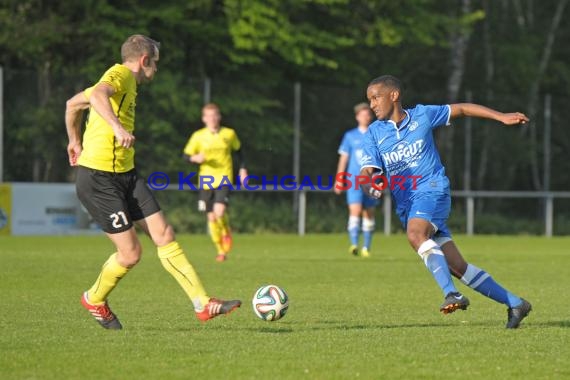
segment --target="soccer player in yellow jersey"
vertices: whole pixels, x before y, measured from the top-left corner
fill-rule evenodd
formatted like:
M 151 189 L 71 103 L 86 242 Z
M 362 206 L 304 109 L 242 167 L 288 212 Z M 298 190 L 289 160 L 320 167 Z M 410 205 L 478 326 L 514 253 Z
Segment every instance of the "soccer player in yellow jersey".
M 67 100 L 65 119 L 69 139 L 68 152 L 70 166 L 78 166 L 76 186 L 79 199 L 117 248 L 104 264 L 93 286 L 82 295 L 81 303 L 105 329 L 121 329 L 122 325 L 108 306 L 107 297 L 125 275 L 140 260 L 142 249 L 135 231 L 134 224 L 148 234 L 157 247 L 158 255 L 163 266 L 178 282 L 192 302 L 198 319 L 205 321 L 222 314 L 227 314 L 242 304 L 239 300 L 224 301 L 209 297 L 203 287 L 198 276 L 175 238 L 173 229 L 167 222 L 157 202 L 147 186 L 144 178 L 138 174 L 134 166 L 134 136 L 135 102 L 138 85 L 152 80 L 157 70 L 160 44 L 144 35 L 132 35 L 121 46 L 122 64 L 116 64 L 106 71 L 96 84 Z M 90 109 L 83 140 L 80 135 L 83 112 Z
M 198 210 L 207 213 L 209 232 L 217 251 L 216 261 L 224 262 L 232 246 L 232 240 L 228 217 L 226 213 L 229 197 L 230 184 L 233 184 L 233 166 L 232 153 L 235 152 L 238 159 L 240 168 L 239 175 L 243 181 L 248 175 L 243 158 L 240 141 L 233 129 L 221 126 L 221 114 L 218 105 L 211 102 L 202 108 L 202 121 L 206 126 L 192 134 L 184 149 L 184 156 L 189 161 L 200 165 L 199 174 L 202 185 L 199 195 Z

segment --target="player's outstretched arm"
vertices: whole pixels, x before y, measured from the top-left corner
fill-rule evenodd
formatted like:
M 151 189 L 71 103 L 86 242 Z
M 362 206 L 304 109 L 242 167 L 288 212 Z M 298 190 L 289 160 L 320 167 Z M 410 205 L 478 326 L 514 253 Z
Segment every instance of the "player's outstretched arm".
M 530 120 L 525 114 L 519 112 L 509 113 L 503 113 L 481 105 L 470 103 L 458 103 L 450 105 L 451 111 L 451 118 L 454 118 L 466 116 L 484 118 L 498 121 L 506 125 L 511 125 L 524 124 Z
M 89 98 L 89 102 L 93 108 L 112 128 L 118 143 L 125 148 L 129 148 L 133 146 L 135 141 L 135 136 L 126 131 L 113 111 L 109 98 L 114 95 L 115 91 L 113 87 L 104 83 L 99 83 L 94 88 Z
M 83 113 L 89 106 L 89 102 L 83 92 L 80 92 L 75 95 L 66 102 L 65 123 L 69 142 L 67 147 L 69 162 L 71 166 L 77 166 L 77 161 L 82 151 L 81 140 L 81 125 Z

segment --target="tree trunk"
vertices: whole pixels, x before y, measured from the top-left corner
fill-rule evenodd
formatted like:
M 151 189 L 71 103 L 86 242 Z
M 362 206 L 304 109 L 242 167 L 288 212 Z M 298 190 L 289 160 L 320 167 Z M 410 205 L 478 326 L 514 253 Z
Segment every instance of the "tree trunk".
M 557 5 L 550 27 L 542 53 L 536 77 L 532 83 L 529 92 L 530 94 L 527 109 L 528 115 L 531 120 L 526 127 L 522 129 L 522 133 L 526 134 L 528 132 L 530 139 L 530 150 L 529 148 L 531 171 L 530 175 L 532 179 L 534 189 L 539 190 L 542 188 L 538 165 L 538 149 L 536 121 L 538 114 L 539 91 L 540 85 L 550 61 L 557 31 L 559 27 L 568 0 L 560 0 Z
M 40 182 L 41 178 L 41 159 L 38 157 L 34 157 L 33 161 L 32 172 L 32 181 L 35 182 Z
M 45 61 L 42 66 L 38 68 L 38 77 L 37 81 L 38 89 L 39 111 L 41 115 L 41 108 L 47 107 L 51 96 L 51 66 L 50 61 Z M 33 178 L 34 182 L 42 181 L 46 182 L 50 180 L 46 164 L 47 161 L 44 152 L 44 147 L 37 145 L 35 153 L 35 157 L 33 171 Z M 46 129 L 44 125 L 40 125 L 39 131 L 45 133 Z M 36 119 L 36 123 L 43 123 L 43 120 Z
M 464 29 L 461 25 L 454 35 L 451 36 L 451 72 L 449 78 L 447 87 L 448 99 L 449 103 L 457 101 L 463 78 L 465 69 L 465 57 L 469 39 L 469 32 Z M 471 11 L 471 0 L 462 0 L 461 11 L 461 16 L 465 16 Z
M 534 0 L 527 0 L 527 4 L 528 4 L 526 11 L 526 17 L 527 23 L 529 27 L 530 28 L 534 27 Z
M 517 23 L 518 26 L 521 30 L 525 28 L 526 24 L 522 5 L 521 4 L 521 0 L 513 0 L 515 15 Z
M 447 86 L 447 95 L 448 103 L 453 103 L 457 102 L 465 70 L 465 58 L 470 36 L 468 31 L 460 24 L 458 30 L 451 36 L 450 63 L 450 73 Z M 454 132 L 454 128 L 444 128 L 439 135 L 439 138 L 449 175 L 454 172 L 453 148 Z M 461 16 L 466 16 L 471 10 L 471 0 L 462 0 L 461 7 Z
M 485 16 L 483 27 L 484 56 L 485 62 L 485 72 L 486 104 L 493 104 L 494 98 L 494 91 L 493 87 L 494 73 L 495 69 L 493 51 L 491 43 L 491 37 L 490 28 L 491 28 L 489 16 L 490 12 L 489 0 L 484 0 L 483 5 L 486 17 Z M 493 146 L 493 128 L 482 128 L 482 150 L 480 156 L 477 173 L 477 189 L 482 190 L 487 182 L 487 172 L 490 150 Z M 477 203 L 477 212 L 481 213 L 484 207 L 484 199 L 480 199 Z
M 526 113 L 531 120 L 530 122 L 520 128 L 520 133 L 522 137 L 529 135 L 529 149 L 528 149 L 530 169 L 530 174 L 534 190 L 541 190 L 541 181 L 539 176 L 536 127 L 536 120 L 538 113 L 539 90 L 541 81 L 543 77 L 549 62 L 557 30 L 561 21 L 564 10 L 569 0 L 560 0 L 554 13 L 542 52 L 540 61 L 536 76 L 530 86 L 528 103 Z M 516 175 L 517 165 L 512 165 L 507 171 L 504 177 L 505 184 L 512 183 Z M 527 18 L 533 20 L 535 18 L 528 16 L 529 9 L 527 12 Z

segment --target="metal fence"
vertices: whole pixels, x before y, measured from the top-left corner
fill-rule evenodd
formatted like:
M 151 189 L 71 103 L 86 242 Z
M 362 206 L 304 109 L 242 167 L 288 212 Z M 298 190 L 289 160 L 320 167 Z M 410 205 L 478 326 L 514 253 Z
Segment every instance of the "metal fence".
M 167 100 L 158 105 L 148 100 L 163 90 L 159 81 L 140 92 L 140 104 L 152 104 L 137 110 L 137 141 L 137 166 L 143 175 L 159 170 L 171 173 L 189 170 L 189 165 L 179 158 L 183 146 L 192 131 L 200 127 L 200 107 L 204 102 L 213 101 L 221 103 L 224 123 L 236 129 L 245 145 L 250 173 L 258 175 L 293 175 L 297 177 L 334 174 L 338 158 L 337 149 L 344 132 L 355 125 L 352 105 L 365 100 L 362 86 L 344 86 L 332 83 L 297 83 L 281 80 L 274 84 L 251 83 L 239 78 L 185 78 L 173 92 L 181 96 L 175 101 Z M 541 95 L 535 119 L 536 133 L 533 153 L 539 161 L 540 187 L 532 183 L 526 163 L 521 157 L 527 157 L 528 137 L 518 131 L 499 127 L 496 123 L 467 118 L 458 122 L 453 129 L 453 151 L 439 147 L 452 185 L 455 202 L 453 216 L 465 214 L 465 223 L 453 225 L 455 230 L 464 230 L 469 234 L 482 231 L 475 223 L 494 211 L 508 221 L 520 218 L 544 221 L 544 233 L 548 236 L 561 233 L 569 234 L 570 203 L 568 199 L 570 164 L 566 154 L 570 149 L 570 131 L 566 127 L 565 109 L 569 99 L 567 94 Z M 0 73 L 5 85 L 0 85 L 0 181 L 27 181 L 63 182 L 73 180 L 73 171 L 68 167 L 65 151 L 66 139 L 62 119 L 65 100 L 78 86 L 87 84 L 87 78 L 73 78 L 64 73 L 53 74 L 52 83 L 65 84 L 64 90 L 55 85 L 45 105 L 40 100 L 37 73 L 16 68 L 4 68 Z M 316 205 L 304 191 L 291 193 L 299 234 L 312 229 L 307 225 L 307 207 Z M 411 87 L 406 94 L 406 106 L 418 103 L 445 103 L 445 89 L 425 91 Z M 505 111 L 525 109 L 524 94 L 496 94 L 491 106 Z M 489 101 L 480 88 L 472 94 L 468 92 L 460 99 L 485 104 Z M 394 231 L 393 215 L 384 209 L 384 232 Z M 508 174 L 517 180 L 501 181 L 503 173 Z M 489 161 L 482 160 L 483 151 L 487 148 Z M 566 214 L 561 230 L 558 220 Z M 513 199 L 517 199 L 517 207 L 509 207 Z M 50 141 L 47 145 L 36 141 Z
M 466 228 L 465 233 L 470 236 L 474 235 L 475 231 L 475 200 L 479 198 L 497 198 L 502 199 L 515 198 L 528 198 L 541 199 L 544 204 L 544 235 L 551 238 L 553 234 L 554 218 L 554 199 L 570 199 L 570 192 L 541 192 L 519 191 L 452 191 L 452 197 L 461 198 L 465 200 L 466 204 Z M 308 190 L 299 191 L 299 203 L 297 219 L 297 230 L 299 235 L 305 235 L 306 231 L 307 195 Z M 383 218 L 383 233 L 390 236 L 392 229 L 392 199 L 388 192 L 383 198 L 382 206 Z
M 570 199 L 570 192 L 543 192 L 521 191 L 460 191 L 451 191 L 452 198 L 459 198 L 465 202 L 465 234 L 471 236 L 475 234 L 475 222 L 477 214 L 475 208 L 475 203 L 477 199 L 499 199 L 503 200 L 510 199 L 534 199 L 541 200 L 543 220 L 543 235 L 547 237 L 552 237 L 554 229 L 554 204 L 555 200 L 566 199 Z M 293 191 L 276 186 L 272 188 L 249 190 L 233 190 L 239 192 L 254 192 L 258 194 L 263 193 L 285 192 L 294 193 L 294 197 L 293 208 L 296 213 L 297 233 L 300 236 L 304 236 L 307 232 L 307 225 L 308 201 L 307 196 L 309 193 L 332 194 L 332 190 L 299 190 Z M 387 236 L 392 234 L 393 229 L 393 216 L 394 212 L 392 198 L 387 191 L 382 198 L 383 234 Z M 179 184 L 171 184 L 164 190 L 179 190 Z
M 466 202 L 466 235 L 474 235 L 475 215 L 475 199 L 480 198 L 498 198 L 502 199 L 513 198 L 530 198 L 542 200 L 544 205 L 543 213 L 544 217 L 544 236 L 549 237 L 553 236 L 554 218 L 554 200 L 559 199 L 570 198 L 570 192 L 542 192 L 520 191 L 452 191 L 452 196 L 457 197 L 464 198 Z

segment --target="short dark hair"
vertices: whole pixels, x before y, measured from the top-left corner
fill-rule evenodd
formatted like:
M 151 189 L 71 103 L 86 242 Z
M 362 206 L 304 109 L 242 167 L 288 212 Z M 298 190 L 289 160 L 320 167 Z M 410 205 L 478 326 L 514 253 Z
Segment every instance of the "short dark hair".
M 372 80 L 368 85 L 368 87 L 379 84 L 396 89 L 397 89 L 401 94 L 403 90 L 403 86 L 402 83 L 397 77 L 390 75 L 382 75 Z

